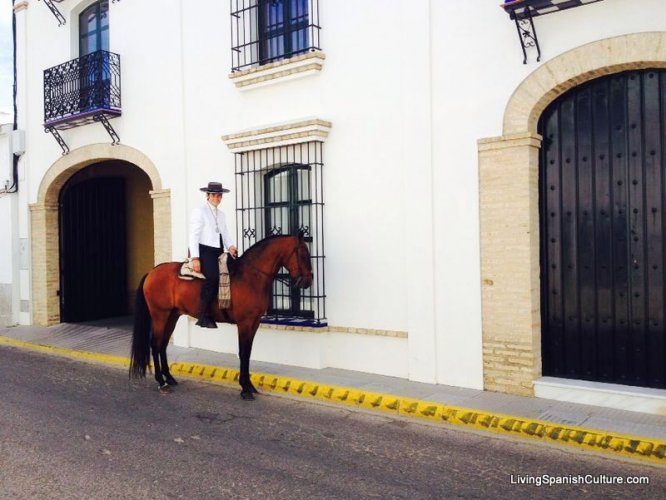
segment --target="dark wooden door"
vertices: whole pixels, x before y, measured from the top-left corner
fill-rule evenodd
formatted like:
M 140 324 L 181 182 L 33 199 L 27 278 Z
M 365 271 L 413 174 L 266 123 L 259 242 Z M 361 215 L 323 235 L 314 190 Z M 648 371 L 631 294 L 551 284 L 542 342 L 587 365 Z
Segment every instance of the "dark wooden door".
M 664 226 L 666 167 L 666 70 L 643 70 L 611 75 L 577 87 L 557 99 L 542 115 L 538 128 L 544 139 L 541 152 L 540 171 L 541 288 L 543 375 L 666 389 L 665 267 Z
M 61 286 L 60 290 L 61 318 L 63 322 L 77 322 L 99 319 L 127 314 L 127 269 L 125 179 L 117 177 L 92 179 L 64 186 L 60 198 L 60 264 Z

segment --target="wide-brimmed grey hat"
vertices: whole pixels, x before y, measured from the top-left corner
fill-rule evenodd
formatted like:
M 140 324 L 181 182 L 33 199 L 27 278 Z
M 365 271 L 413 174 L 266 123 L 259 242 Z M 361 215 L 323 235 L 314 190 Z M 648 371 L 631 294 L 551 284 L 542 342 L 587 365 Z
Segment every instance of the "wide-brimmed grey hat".
M 218 182 L 209 182 L 207 187 L 203 187 L 199 189 L 202 191 L 208 193 L 227 193 L 231 190 L 224 188 L 222 184 Z

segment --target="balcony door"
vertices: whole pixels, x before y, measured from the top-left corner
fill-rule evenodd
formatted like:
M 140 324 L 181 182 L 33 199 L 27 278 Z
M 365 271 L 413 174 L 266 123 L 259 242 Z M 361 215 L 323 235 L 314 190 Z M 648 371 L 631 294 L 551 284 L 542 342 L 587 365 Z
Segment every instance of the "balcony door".
M 109 0 L 102 0 L 91 5 L 82 12 L 79 17 L 79 51 L 80 73 L 80 111 L 83 113 L 110 106 L 111 73 L 108 58 L 103 56 L 109 51 Z

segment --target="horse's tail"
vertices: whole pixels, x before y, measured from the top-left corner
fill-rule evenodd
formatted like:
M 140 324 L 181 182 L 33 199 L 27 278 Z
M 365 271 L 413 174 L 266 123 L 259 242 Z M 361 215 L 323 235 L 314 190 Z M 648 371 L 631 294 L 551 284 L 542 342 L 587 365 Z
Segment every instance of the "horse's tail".
M 130 378 L 141 378 L 145 377 L 147 368 L 150 362 L 150 342 L 151 318 L 145 297 L 143 288 L 147 273 L 141 280 L 136 293 L 134 325 L 131 351 L 129 372 Z

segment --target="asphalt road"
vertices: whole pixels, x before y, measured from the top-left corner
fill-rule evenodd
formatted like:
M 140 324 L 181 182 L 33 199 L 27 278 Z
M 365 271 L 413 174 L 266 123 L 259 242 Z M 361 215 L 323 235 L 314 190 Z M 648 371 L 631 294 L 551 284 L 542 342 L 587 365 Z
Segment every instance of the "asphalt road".
M 16 499 L 31 498 L 189 498 L 283 498 L 287 499 L 340 498 L 666 498 L 666 468 L 614 460 L 571 450 L 512 440 L 276 396 L 260 395 L 255 402 L 240 401 L 238 389 L 182 379 L 174 394 L 160 395 L 153 380 L 129 383 L 124 370 L 23 351 L 0 346 L 0 498 Z M 648 485 L 607 484 L 629 476 L 648 477 Z M 545 481 L 554 482 L 578 478 L 598 484 L 523 484 Z

